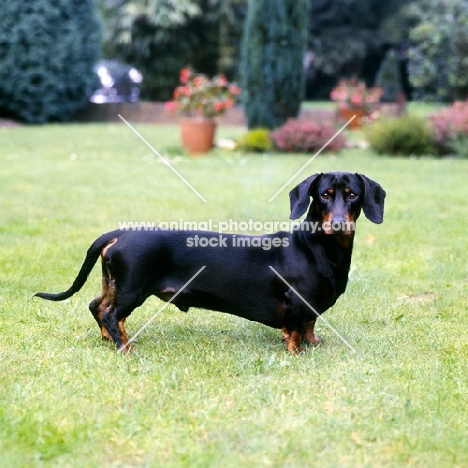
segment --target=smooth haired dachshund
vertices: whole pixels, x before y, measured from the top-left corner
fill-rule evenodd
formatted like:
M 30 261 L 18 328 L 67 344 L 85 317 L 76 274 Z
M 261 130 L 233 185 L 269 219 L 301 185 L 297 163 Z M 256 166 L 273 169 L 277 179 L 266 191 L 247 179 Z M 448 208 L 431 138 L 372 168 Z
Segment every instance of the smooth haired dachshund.
M 243 236 L 241 245 L 235 234 L 224 234 L 220 241 L 220 233 L 200 231 L 170 231 L 166 230 L 134 231 L 116 230 L 102 235 L 91 245 L 78 275 L 69 289 L 61 293 L 36 293 L 37 297 L 54 301 L 66 300 L 81 289 L 99 256 L 102 260 L 102 293 L 90 303 L 89 308 L 101 331 L 103 339 L 114 341 L 117 349 L 127 353 L 131 348 L 124 326 L 125 319 L 150 296 L 154 295 L 186 312 L 191 306 L 233 314 L 281 330 L 289 352 L 300 352 L 302 339 L 314 344 L 320 343 L 322 339 L 314 334 L 314 327 L 317 317 L 333 305 L 346 288 L 352 253 L 355 223 L 362 209 L 369 221 L 379 224 L 383 221 L 385 192 L 380 185 L 361 174 L 334 172 L 311 175 L 289 192 L 292 219 L 298 219 L 308 210 L 306 217 L 297 229 L 258 236 Z M 202 239 L 206 242 L 196 244 L 193 239 Z M 193 277 L 203 266 L 205 268 L 190 282 Z

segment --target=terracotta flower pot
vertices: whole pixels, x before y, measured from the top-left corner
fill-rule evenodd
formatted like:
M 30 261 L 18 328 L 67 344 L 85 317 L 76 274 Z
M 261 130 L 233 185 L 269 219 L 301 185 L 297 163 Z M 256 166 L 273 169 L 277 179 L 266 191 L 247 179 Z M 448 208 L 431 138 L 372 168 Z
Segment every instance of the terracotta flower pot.
M 360 108 L 354 109 L 346 108 L 342 108 L 338 111 L 341 122 L 342 121 L 345 123 L 350 120 L 354 116 L 356 116 L 350 123 L 347 128 L 351 130 L 357 130 L 361 128 L 363 123 L 363 120 L 366 115 L 366 111 Z
M 182 144 L 191 154 L 203 154 L 209 151 L 213 147 L 216 128 L 217 125 L 215 121 L 211 119 L 194 119 L 186 118 L 181 120 L 180 124 Z

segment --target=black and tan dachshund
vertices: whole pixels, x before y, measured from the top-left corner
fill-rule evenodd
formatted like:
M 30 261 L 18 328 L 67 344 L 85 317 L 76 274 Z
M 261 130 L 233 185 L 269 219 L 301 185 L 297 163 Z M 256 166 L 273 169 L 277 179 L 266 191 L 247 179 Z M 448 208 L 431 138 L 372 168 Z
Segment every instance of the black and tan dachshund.
M 69 290 L 61 293 L 37 293 L 36 296 L 53 301 L 65 300 L 81 289 L 99 256 L 102 258 L 102 293 L 88 305 L 100 329 L 103 339 L 113 340 L 119 350 L 127 353 L 131 348 L 124 326 L 125 319 L 151 295 L 173 303 L 182 311 L 195 307 L 219 311 L 242 317 L 283 331 L 283 339 L 292 354 L 300 351 L 303 338 L 314 345 L 322 340 L 313 333 L 317 317 L 333 305 L 346 288 L 352 253 L 355 223 L 362 209 L 366 217 L 374 223 L 382 223 L 385 192 L 379 184 L 360 174 L 334 172 L 312 175 L 290 191 L 291 219 L 298 219 L 308 210 L 307 216 L 297 229 L 258 236 L 243 236 L 202 231 L 170 231 L 166 230 L 140 231 L 117 230 L 101 235 L 90 247 L 80 271 Z

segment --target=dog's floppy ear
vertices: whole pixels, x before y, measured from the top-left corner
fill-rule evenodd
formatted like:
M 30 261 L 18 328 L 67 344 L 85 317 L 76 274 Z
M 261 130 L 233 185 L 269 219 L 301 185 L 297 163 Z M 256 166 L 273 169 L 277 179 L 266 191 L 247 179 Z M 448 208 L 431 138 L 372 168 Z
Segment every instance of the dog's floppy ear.
M 291 210 L 290 219 L 297 219 L 301 217 L 307 210 L 310 202 L 311 188 L 313 184 L 318 182 L 319 174 L 315 174 L 310 176 L 295 187 L 289 192 L 290 202 L 290 208 Z
M 365 215 L 369 220 L 377 224 L 383 223 L 384 201 L 386 194 L 385 190 L 376 182 L 361 174 L 355 174 L 362 180 L 364 187 L 364 198 L 362 208 Z

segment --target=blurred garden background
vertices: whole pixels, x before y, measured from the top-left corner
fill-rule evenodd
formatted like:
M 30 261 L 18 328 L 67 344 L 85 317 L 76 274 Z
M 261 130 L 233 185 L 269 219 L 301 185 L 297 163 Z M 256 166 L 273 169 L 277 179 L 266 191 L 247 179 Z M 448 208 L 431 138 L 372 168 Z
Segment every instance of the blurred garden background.
M 33 0 L 2 0 L 0 8 L 0 448 L 2 467 L 303 467 L 356 467 L 465 468 L 468 464 L 468 264 L 466 260 L 468 143 L 468 2 L 462 0 Z M 286 353 L 279 331 L 229 315 L 196 309 L 184 314 L 152 297 L 125 322 L 130 337 L 141 330 L 133 356 L 117 354 L 112 344 L 104 343 L 86 304 L 100 292 L 100 268 L 96 266 L 82 291 L 63 304 L 31 298 L 38 291 L 60 292 L 70 285 L 91 242 L 102 233 L 119 228 L 119 222 L 235 220 L 286 221 L 289 215 L 288 191 L 308 176 L 323 171 L 361 172 L 381 184 L 387 192 L 383 225 L 359 218 L 348 289 L 324 317 L 357 351 L 352 354 L 323 322 L 316 326 L 325 343 L 296 357 Z M 185 123 L 211 128 L 213 140 L 194 149 L 189 146 L 202 131 L 183 127 Z M 204 196 L 204 202 L 170 170 L 170 166 Z
M 293 147 L 313 152 L 322 141 L 318 134 L 328 135 L 331 129 L 355 116 L 349 128 L 393 117 L 393 122 L 370 133 L 367 140 L 377 151 L 416 154 L 465 154 L 467 110 L 464 104 L 468 91 L 468 6 L 463 0 L 365 1 L 341 0 L 256 1 L 238 0 L 88 0 L 78 3 L 72 0 L 38 0 L 32 4 L 10 0 L 5 3 L 0 22 L 0 118 L 27 123 L 82 121 L 117 121 L 119 113 L 134 122 L 177 123 L 181 114 L 207 118 L 224 115 L 225 122 L 243 125 L 250 130 L 276 130 L 291 119 L 308 120 L 308 124 L 293 138 L 314 140 L 318 143 L 309 148 L 303 141 L 291 142 Z M 404 115 L 408 102 L 431 102 L 447 109 L 423 121 L 414 116 L 402 124 L 394 119 Z M 267 139 L 267 146 L 285 151 L 268 136 L 257 132 L 242 139 L 244 147 L 249 140 L 258 151 L 258 139 Z M 411 143 L 402 147 L 399 140 L 406 140 L 409 130 Z M 183 70 L 199 76 L 190 82 Z

